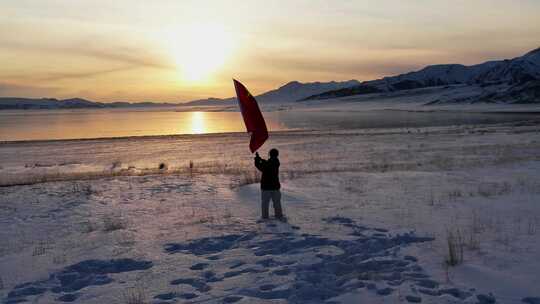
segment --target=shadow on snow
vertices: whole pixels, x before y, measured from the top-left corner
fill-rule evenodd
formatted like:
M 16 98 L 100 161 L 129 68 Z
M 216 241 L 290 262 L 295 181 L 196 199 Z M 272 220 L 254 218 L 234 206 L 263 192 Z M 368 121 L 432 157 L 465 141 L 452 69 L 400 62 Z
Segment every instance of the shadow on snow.
M 409 281 L 422 288 L 435 292 L 441 292 L 436 288 L 440 285 L 428 277 L 417 263 L 417 258 L 410 256 L 399 256 L 399 248 L 414 243 L 432 241 L 434 238 L 420 237 L 410 233 L 390 236 L 385 229 L 373 229 L 358 225 L 353 220 L 341 217 L 324 218 L 327 223 L 345 226 L 351 229 L 350 235 L 355 239 L 340 240 L 308 234 L 298 234 L 291 232 L 269 234 L 259 234 L 252 232 L 245 234 L 234 234 L 217 237 L 203 238 L 184 243 L 171 243 L 165 245 L 165 252 L 172 254 L 182 253 L 206 258 L 210 262 L 194 264 L 191 270 L 201 270 L 200 277 L 190 278 L 181 278 L 171 281 L 171 285 L 186 284 L 202 294 L 211 291 L 211 283 L 250 273 L 267 273 L 271 276 L 290 276 L 291 280 L 280 285 L 270 284 L 262 284 L 256 287 L 237 287 L 232 295 L 221 297 L 224 303 L 233 303 L 247 296 L 260 299 L 286 299 L 292 303 L 317 303 L 360 288 L 367 288 L 382 296 L 390 294 L 394 291 L 394 287 Z M 251 265 L 240 261 L 229 266 L 230 270 L 219 274 L 204 269 L 211 267 L 211 261 L 219 260 L 225 252 L 234 249 L 246 250 L 259 259 Z M 185 298 L 185 294 L 168 293 L 155 296 L 156 299 L 169 300 L 176 298 Z M 299 258 L 298 254 L 314 254 L 313 258 Z M 334 248 L 333 253 L 323 253 L 325 248 Z M 412 296 L 411 301 L 417 299 Z
M 28 296 L 34 296 L 43 294 L 48 291 L 59 294 L 58 301 L 67 302 L 72 302 L 77 300 L 81 295 L 78 291 L 88 286 L 106 285 L 114 280 L 107 275 L 113 273 L 117 273 L 148 269 L 152 267 L 153 263 L 149 261 L 138 261 L 131 259 L 115 259 L 111 260 L 86 260 L 67 267 L 60 271 L 50 274 L 49 278 L 44 280 L 20 284 L 14 287 L 8 294 L 3 303 L 8 304 L 26 302 Z

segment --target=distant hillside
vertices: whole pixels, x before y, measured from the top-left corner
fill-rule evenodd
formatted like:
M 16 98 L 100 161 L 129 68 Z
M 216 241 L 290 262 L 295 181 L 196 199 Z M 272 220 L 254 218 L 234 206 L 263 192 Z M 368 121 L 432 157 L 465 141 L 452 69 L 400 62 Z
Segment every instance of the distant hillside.
M 354 86 L 360 84 L 360 82 L 356 80 L 350 80 L 348 81 L 338 82 L 334 81 L 328 82 L 319 82 L 303 83 L 296 81 L 292 81 L 274 90 L 272 90 L 256 96 L 257 101 L 263 104 L 270 103 L 287 103 L 292 102 L 317 94 L 327 91 L 339 89 Z M 183 105 L 196 106 L 221 105 L 226 105 L 236 103 L 236 97 L 232 97 L 226 99 L 212 98 L 197 100 L 185 104 Z
M 67 109 L 90 108 L 117 108 L 140 107 L 154 107 L 173 106 L 177 106 L 177 104 L 144 102 L 138 103 L 120 102 L 104 103 L 91 101 L 79 98 L 76 98 L 60 100 L 52 98 L 43 98 L 39 99 L 8 97 L 0 97 L 0 110 L 33 109 Z
M 460 100 L 445 100 L 445 102 L 472 102 L 476 100 L 487 102 L 526 103 L 540 103 L 540 48 L 519 57 L 510 60 L 492 61 L 470 66 L 466 66 L 458 64 L 430 65 L 421 70 L 391 77 L 386 77 L 378 80 L 366 81 L 354 86 L 336 90 L 332 90 L 304 98 L 303 100 L 316 100 L 342 97 L 347 96 L 399 91 L 438 86 L 459 85 L 477 86 L 482 88 L 480 95 L 470 96 Z
M 117 108 L 140 107 L 186 106 L 203 106 L 232 105 L 236 103 L 236 98 L 232 97 L 226 99 L 212 98 L 197 100 L 182 104 L 142 102 L 140 103 L 118 102 L 106 103 L 90 101 L 82 98 L 77 98 L 60 100 L 52 98 L 30 98 L 0 97 L 0 110 L 15 109 L 65 109 L 88 108 Z M 290 82 L 277 89 L 269 91 L 260 95 L 256 96 L 257 100 L 262 103 L 284 103 L 293 102 L 305 98 L 309 96 L 327 91 L 348 87 L 360 84 L 360 82 L 353 80 L 340 82 L 323 82 L 301 83 L 297 81 Z

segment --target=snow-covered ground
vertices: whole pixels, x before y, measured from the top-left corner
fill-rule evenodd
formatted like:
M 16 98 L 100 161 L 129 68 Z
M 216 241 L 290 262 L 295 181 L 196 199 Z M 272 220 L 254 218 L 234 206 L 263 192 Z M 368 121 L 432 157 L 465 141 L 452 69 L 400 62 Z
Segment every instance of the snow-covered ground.
M 363 95 L 356 95 L 338 98 L 298 102 L 294 106 L 300 109 L 316 111 L 325 110 L 357 111 L 378 110 L 386 109 L 412 111 L 423 111 L 427 112 L 434 111 L 471 112 L 540 112 L 540 103 L 534 103 L 524 104 L 489 103 L 482 102 L 476 103 L 471 102 L 481 94 L 486 93 L 484 88 L 479 86 L 465 85 L 450 85 L 448 86 L 443 86 L 423 88 L 401 91 L 378 93 Z M 467 103 L 462 100 L 469 100 Z
M 281 153 L 284 208 L 290 223 L 273 222 L 259 223 L 259 185 L 248 183 L 254 179 L 251 156 L 247 151 L 246 134 L 232 134 L 99 140 L 13 143 L 0 146 L 0 172 L 2 184 L 62 180 L 0 188 L 0 299 L 5 303 L 52 303 L 66 301 L 85 303 L 418 303 L 540 303 L 540 124 L 535 122 L 492 125 L 397 129 L 275 132 L 262 150 L 277 147 Z M 448 239 L 453 234 L 458 257 L 463 249 L 463 262 L 448 267 Z M 166 169 L 157 169 L 164 162 Z

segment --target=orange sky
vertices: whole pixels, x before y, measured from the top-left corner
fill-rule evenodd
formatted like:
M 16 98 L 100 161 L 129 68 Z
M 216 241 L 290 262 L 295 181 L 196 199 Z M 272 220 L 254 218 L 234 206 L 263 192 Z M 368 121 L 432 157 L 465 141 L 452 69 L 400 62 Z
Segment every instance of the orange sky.
M 540 46 L 540 2 L 533 0 L 476 0 L 432 1 L 419 0 L 339 1 L 236 1 L 181 1 L 31 0 L 8 0 L 0 2 L 0 96 L 72 98 L 81 97 L 99 101 L 157 101 L 180 102 L 209 97 L 229 97 L 234 95 L 231 77 L 241 79 L 255 95 L 292 81 L 366 80 L 408 71 L 433 63 L 456 63 L 473 64 L 488 60 L 514 57 Z

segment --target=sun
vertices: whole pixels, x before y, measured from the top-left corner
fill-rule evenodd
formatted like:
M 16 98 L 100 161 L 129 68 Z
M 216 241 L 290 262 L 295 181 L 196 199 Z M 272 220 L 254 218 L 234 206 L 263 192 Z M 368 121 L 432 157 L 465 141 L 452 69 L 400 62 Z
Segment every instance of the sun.
M 224 65 L 232 50 L 234 44 L 231 34 L 218 24 L 192 24 L 179 27 L 169 32 L 167 39 L 169 43 L 171 55 L 183 79 L 188 81 L 199 82 L 207 79 Z

